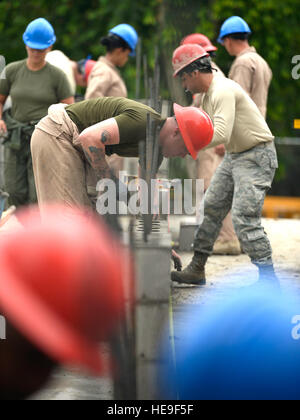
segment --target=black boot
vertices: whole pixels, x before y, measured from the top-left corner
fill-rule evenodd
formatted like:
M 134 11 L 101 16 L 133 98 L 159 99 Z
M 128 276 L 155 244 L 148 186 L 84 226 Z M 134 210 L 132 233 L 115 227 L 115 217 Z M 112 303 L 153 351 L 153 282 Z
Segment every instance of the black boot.
M 206 285 L 205 269 L 205 265 L 209 256 L 207 255 L 196 252 L 194 256 L 192 261 L 186 269 L 181 272 L 175 271 L 171 272 L 171 277 L 172 281 L 177 282 L 182 284 L 199 285 L 199 286 Z

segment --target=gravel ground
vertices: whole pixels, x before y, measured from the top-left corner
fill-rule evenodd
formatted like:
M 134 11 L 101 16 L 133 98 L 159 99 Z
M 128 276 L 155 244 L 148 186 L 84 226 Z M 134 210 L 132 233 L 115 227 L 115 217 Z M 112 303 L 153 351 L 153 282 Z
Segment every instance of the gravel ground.
M 204 305 L 221 301 L 226 297 L 228 297 L 235 291 L 240 288 L 249 286 L 257 281 L 258 271 L 256 267 L 251 264 L 248 256 L 244 255 L 238 256 L 213 256 L 208 260 L 207 267 L 207 284 L 205 287 L 183 286 L 174 283 L 172 287 L 173 295 L 173 303 L 175 311 L 181 311 L 185 305 L 196 304 Z M 300 291 L 300 220 L 294 220 L 282 219 L 278 220 L 266 219 L 262 221 L 272 245 L 274 256 L 274 264 L 283 290 Z M 184 266 L 190 262 L 193 254 L 181 254 Z

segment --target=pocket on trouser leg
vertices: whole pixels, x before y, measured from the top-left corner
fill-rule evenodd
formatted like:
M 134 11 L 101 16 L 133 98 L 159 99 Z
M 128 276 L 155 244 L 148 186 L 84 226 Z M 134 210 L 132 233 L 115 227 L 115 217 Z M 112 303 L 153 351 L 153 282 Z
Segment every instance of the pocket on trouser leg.
M 269 156 L 270 160 L 270 167 L 273 169 L 278 169 L 279 166 L 277 156 L 275 154 L 271 153 Z
M 265 258 L 271 258 L 272 254 L 272 250 L 270 242 L 265 232 L 262 227 L 253 231 L 247 232 L 244 236 L 242 243 L 242 246 L 245 253 L 250 257 L 252 261 L 256 261 L 261 260 Z
M 268 168 L 269 170 L 273 170 L 278 168 L 278 161 L 276 149 L 274 144 L 265 144 L 264 148 L 259 147 L 255 149 L 255 160 L 257 165 L 263 169 L 268 172 Z
M 278 163 L 277 153 L 275 147 L 276 146 L 272 147 L 269 146 L 266 150 L 266 152 L 268 156 L 270 168 L 274 170 L 278 169 L 279 166 Z
M 270 167 L 273 169 L 278 169 L 279 165 L 278 164 L 278 160 L 276 148 L 274 143 L 271 143 L 266 145 L 266 151 L 269 157 L 270 163 Z
M 261 239 L 266 238 L 266 233 L 264 231 L 258 230 L 257 231 L 249 232 L 247 232 L 245 236 L 247 241 L 249 242 L 253 242 L 258 240 Z

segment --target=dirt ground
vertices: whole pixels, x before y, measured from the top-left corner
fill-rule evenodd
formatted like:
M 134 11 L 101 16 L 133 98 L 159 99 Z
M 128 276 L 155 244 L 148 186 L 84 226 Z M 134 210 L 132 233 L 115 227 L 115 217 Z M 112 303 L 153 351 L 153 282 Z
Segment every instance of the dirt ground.
M 204 304 L 212 300 L 221 299 L 228 295 L 238 288 L 246 287 L 257 281 L 257 268 L 252 265 L 248 257 L 244 254 L 240 256 L 213 256 L 208 260 L 207 269 L 207 277 L 208 281 L 207 286 L 199 288 L 200 287 L 173 285 L 173 298 L 175 308 L 184 304 Z M 300 289 L 300 220 L 281 219 L 277 220 L 269 219 L 263 219 L 263 225 L 273 247 L 273 254 L 275 268 L 280 280 L 282 288 L 285 290 L 293 288 Z M 193 254 L 181 254 L 184 265 L 188 264 Z

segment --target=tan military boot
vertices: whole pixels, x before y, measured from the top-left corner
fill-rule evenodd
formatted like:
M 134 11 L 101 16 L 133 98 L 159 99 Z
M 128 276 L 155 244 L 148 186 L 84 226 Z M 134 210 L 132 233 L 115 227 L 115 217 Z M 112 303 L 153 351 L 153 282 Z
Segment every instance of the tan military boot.
M 213 253 L 215 255 L 239 255 L 242 253 L 241 248 L 239 241 L 235 239 L 236 240 L 226 241 L 217 240 L 214 246 Z
M 171 280 L 178 283 L 184 284 L 197 285 L 201 286 L 206 284 L 205 269 L 205 265 L 209 256 L 203 254 L 195 253 L 194 257 L 193 257 L 192 261 L 186 269 L 181 272 L 177 271 L 173 271 L 171 274 Z

